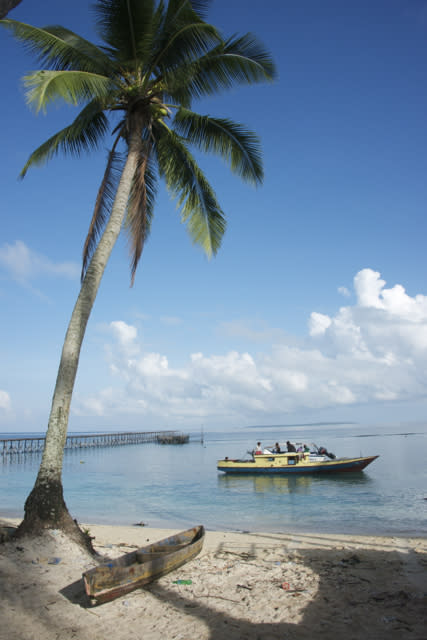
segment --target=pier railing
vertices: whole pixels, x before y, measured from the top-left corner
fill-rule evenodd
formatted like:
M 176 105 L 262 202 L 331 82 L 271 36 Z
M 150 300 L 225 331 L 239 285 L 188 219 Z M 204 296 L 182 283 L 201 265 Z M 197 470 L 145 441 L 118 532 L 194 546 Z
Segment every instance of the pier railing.
M 126 432 L 95 434 L 69 434 L 66 438 L 65 449 L 81 449 L 95 447 L 107 447 L 127 445 L 155 442 L 165 444 L 181 444 L 189 441 L 189 436 L 177 431 L 153 431 L 149 432 Z M 31 436 L 29 437 L 22 437 L 0 438 L 0 455 L 7 456 L 16 454 L 37 453 L 42 452 L 45 444 L 45 437 L 37 436 Z

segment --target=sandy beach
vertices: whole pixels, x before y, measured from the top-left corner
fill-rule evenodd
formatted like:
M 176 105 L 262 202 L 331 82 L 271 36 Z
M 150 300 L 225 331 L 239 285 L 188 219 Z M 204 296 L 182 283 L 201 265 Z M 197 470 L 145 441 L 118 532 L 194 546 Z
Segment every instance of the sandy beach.
M 427 538 L 411 538 L 271 533 L 241 533 L 208 531 L 201 554 L 191 562 L 150 584 L 112 602 L 94 607 L 88 602 L 83 589 L 82 572 L 96 565 L 97 561 L 56 529 L 39 538 L 5 542 L 0 545 L 0 640 L 98 640 L 112 637 L 116 640 L 197 640 L 230 639 L 271 640 L 323 638 L 425 640 L 427 635 Z M 111 526 L 82 524 L 94 538 L 94 546 L 100 555 L 114 557 L 175 532 L 138 526 Z M 14 525 L 19 521 L 2 518 L 1 525 Z M 176 579 L 192 580 L 188 585 L 173 584 Z

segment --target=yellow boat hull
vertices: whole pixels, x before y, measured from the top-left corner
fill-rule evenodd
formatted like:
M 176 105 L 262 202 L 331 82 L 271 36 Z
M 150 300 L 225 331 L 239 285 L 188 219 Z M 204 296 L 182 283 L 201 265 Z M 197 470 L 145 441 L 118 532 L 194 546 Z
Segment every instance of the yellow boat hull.
M 225 473 L 252 474 L 302 474 L 348 472 L 354 472 L 361 471 L 379 456 L 360 457 L 350 458 L 340 458 L 321 460 L 310 459 L 309 453 L 283 453 L 281 454 L 261 454 L 255 455 L 249 460 L 241 460 L 226 458 L 217 462 L 217 469 Z

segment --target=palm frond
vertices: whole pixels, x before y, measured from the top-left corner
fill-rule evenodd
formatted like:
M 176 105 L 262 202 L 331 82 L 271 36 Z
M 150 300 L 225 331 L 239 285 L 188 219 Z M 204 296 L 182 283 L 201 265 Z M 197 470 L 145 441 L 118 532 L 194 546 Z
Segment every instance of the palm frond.
M 256 184 L 261 183 L 263 178 L 262 156 L 258 137 L 242 125 L 227 119 L 222 119 L 199 115 L 186 109 L 179 109 L 176 114 L 174 122 L 174 129 L 187 140 L 205 152 L 212 152 L 218 155 L 230 164 L 231 170 L 247 181 Z
M 254 84 L 267 81 L 273 81 L 276 76 L 275 66 L 270 55 L 252 34 L 247 34 L 239 38 L 235 37 L 218 45 L 196 60 L 185 63 L 164 78 L 168 93 L 172 100 L 188 106 L 191 98 L 198 98 L 217 93 L 222 90 L 230 89 L 237 84 Z
M 99 73 L 106 73 L 111 65 L 110 59 L 100 48 L 69 30 L 60 26 L 48 26 L 39 28 L 13 20 L 8 19 L 0 21 L 0 25 L 11 31 L 16 38 L 23 43 L 27 51 L 34 56 L 41 66 L 57 70 L 73 69 Z
M 68 71 L 42 70 L 31 73 L 23 78 L 23 83 L 27 90 L 26 95 L 27 103 L 38 113 L 41 109 L 44 113 L 48 105 L 53 102 L 61 100 L 74 105 L 94 99 L 105 99 L 111 96 L 112 82 L 108 77 L 81 71 Z
M 212 188 L 188 148 L 190 144 L 205 152 L 213 152 L 227 161 L 233 171 L 250 182 L 259 183 L 263 176 L 259 139 L 243 126 L 230 120 L 198 115 L 190 110 L 192 100 L 243 84 L 249 84 L 273 80 L 276 74 L 275 66 L 269 54 L 254 36 L 249 34 L 224 40 L 217 29 L 204 20 L 211 0 L 95 0 L 96 24 L 104 44 L 98 47 L 64 27 L 53 25 L 40 29 L 12 20 L 5 20 L 0 23 L 15 35 L 46 69 L 29 73 L 24 79 L 28 104 L 37 111 L 44 110 L 55 101 L 85 105 L 73 123 L 54 135 L 31 154 L 21 174 L 25 175 L 29 167 L 42 164 L 60 151 L 77 155 L 97 147 L 107 131 L 107 115 L 123 110 L 123 119 L 112 134 L 117 136 L 109 157 L 83 252 L 82 277 L 85 274 L 109 216 L 116 191 L 120 159 L 115 151 L 119 138 L 128 143 L 136 137 L 141 140 L 140 163 L 134 175 L 130 194 L 124 205 L 126 216 L 124 228 L 130 239 L 132 282 L 150 227 L 156 191 L 155 164 L 169 191 L 177 200 L 182 218 L 194 242 L 200 244 L 209 256 L 218 252 L 225 229 L 225 218 Z M 178 108 L 172 131 L 167 127 L 163 116 L 168 112 L 168 101 Z
M 155 199 L 157 191 L 157 177 L 150 156 L 150 146 L 147 145 L 143 154 L 140 159 L 134 178 L 128 205 L 127 214 L 124 228 L 127 234 L 131 258 L 131 285 L 133 285 L 136 271 L 144 246 L 150 232 L 154 209 Z
M 33 166 L 39 166 L 45 163 L 59 152 L 66 154 L 77 155 L 97 148 L 100 142 L 105 135 L 108 129 L 108 121 L 98 101 L 94 100 L 85 107 L 71 124 L 55 134 L 36 149 L 30 156 L 21 172 L 21 177 L 24 177 L 29 168 Z
M 193 9 L 202 19 L 206 19 L 208 11 L 208 9 L 211 3 L 211 0 L 190 0 L 191 5 Z
M 194 10 L 192 2 L 189 0 L 169 0 L 166 8 L 164 12 L 164 17 L 163 30 L 166 32 L 172 32 L 178 30 L 183 25 L 187 23 L 192 23 L 196 21 L 200 22 L 204 22 L 198 13 Z
M 81 280 L 83 280 L 97 246 L 110 214 L 124 162 L 122 154 L 116 152 L 115 149 L 119 138 L 118 136 L 112 149 L 109 153 L 106 167 L 103 178 L 97 196 L 94 210 L 83 250 Z
M 153 22 L 156 12 L 156 2 L 152 0 L 97 0 L 94 7 L 98 32 L 104 42 L 108 44 L 118 61 L 125 67 L 133 63 L 135 70 L 145 58 L 150 49 L 155 28 L 153 30 Z
M 221 41 L 220 35 L 216 28 L 202 20 L 198 14 L 193 9 L 189 0 L 170 0 L 156 40 L 154 59 L 150 65 L 151 74 L 161 69 L 162 76 L 169 70 L 175 69 L 185 62 L 197 59 Z
M 157 157 L 160 174 L 165 179 L 167 187 L 172 196 L 178 200 L 178 207 L 181 207 L 181 216 L 194 243 L 199 244 L 209 257 L 217 253 L 226 227 L 225 218 L 213 190 L 182 139 L 173 132 L 165 128 L 158 136 L 156 148 Z
M 225 42 L 224 50 L 221 57 L 228 66 L 231 74 L 233 68 L 235 69 L 232 75 L 237 82 L 246 82 L 251 83 L 275 80 L 277 75 L 276 67 L 270 54 L 259 41 L 255 35 L 250 32 L 240 37 L 234 36 Z
M 212 47 L 218 43 L 219 35 L 217 31 L 213 26 L 206 23 L 195 23 L 193 24 L 186 24 L 172 34 L 164 47 L 158 60 L 158 64 L 162 71 L 177 68 L 183 63 L 193 59 L 197 59 Z

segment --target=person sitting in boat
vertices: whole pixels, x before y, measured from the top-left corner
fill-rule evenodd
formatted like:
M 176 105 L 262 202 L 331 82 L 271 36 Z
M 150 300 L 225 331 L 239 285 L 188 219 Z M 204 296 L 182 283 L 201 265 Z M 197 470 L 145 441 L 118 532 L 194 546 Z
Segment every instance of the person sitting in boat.
M 304 444 L 303 447 L 304 452 L 310 452 L 310 449 L 307 444 Z
M 287 452 L 296 452 L 296 449 L 294 445 L 288 441 L 287 442 Z
M 261 442 L 257 442 L 257 446 L 255 450 L 255 455 L 259 455 L 263 453 L 263 451 L 261 446 Z
M 280 443 L 276 442 L 273 450 L 274 453 L 279 453 L 279 454 L 281 453 L 281 449 L 279 444 Z

